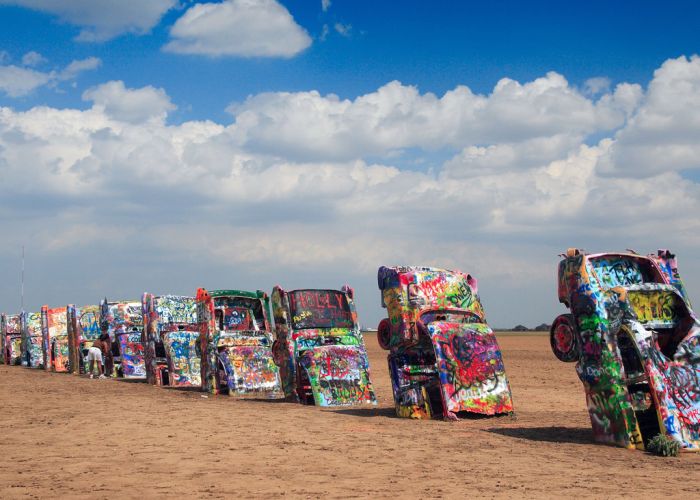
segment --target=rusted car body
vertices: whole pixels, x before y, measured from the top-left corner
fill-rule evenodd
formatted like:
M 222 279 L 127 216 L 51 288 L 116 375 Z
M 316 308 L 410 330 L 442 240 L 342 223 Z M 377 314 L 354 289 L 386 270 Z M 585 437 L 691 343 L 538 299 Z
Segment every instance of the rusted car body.
M 23 312 L 21 315 L 21 328 L 22 332 L 21 351 L 22 356 L 21 365 L 31 368 L 43 368 L 46 364 L 45 351 L 43 345 L 43 341 L 41 313 Z
M 559 359 L 566 362 L 576 362 L 576 371 L 583 384 L 595 440 L 628 448 L 646 449 L 648 441 L 660 433 L 678 442 L 684 451 L 700 450 L 700 324 L 692 309 L 686 290 L 679 276 L 675 256 L 667 250 L 645 256 L 631 252 L 587 254 L 581 250 L 571 248 L 559 264 L 558 281 L 558 297 L 572 312 L 555 318 L 550 332 L 552 350 Z
M 460 272 L 428 267 L 380 267 L 378 271 L 378 285 L 382 295 L 382 305 L 387 308 L 388 317 L 380 322 L 377 335 L 381 347 L 389 351 L 388 360 L 397 416 L 416 418 L 441 417 L 454 420 L 462 412 L 488 415 L 513 413 L 512 397 L 501 353 L 495 335 L 487 323 L 478 295 L 476 279 Z
M 140 301 L 127 301 L 111 302 L 104 299 L 100 305 L 100 324 L 102 333 L 108 333 L 111 344 L 111 358 L 106 364 L 109 372 L 110 361 L 114 364 L 110 375 L 115 377 L 131 379 L 146 379 L 142 334 L 143 325 L 142 306 Z
M 241 397 L 280 399 L 285 398 L 281 387 L 279 370 L 273 359 L 272 348 L 273 338 L 270 321 L 269 300 L 267 294 L 259 290 L 255 292 L 232 290 L 218 290 L 209 292 L 201 287 L 197 292 L 197 314 L 201 354 L 201 374 L 202 390 L 215 394 L 226 394 Z
M 5 364 L 10 365 L 20 365 L 22 357 L 21 353 L 22 339 L 21 315 L 17 314 L 13 315 L 3 313 L 0 317 L 0 331 L 2 342 L 2 358 Z
M 70 368 L 68 325 L 67 307 L 49 308 L 46 304 L 41 309 L 42 333 L 42 341 L 46 362 L 44 369 L 47 371 L 60 372 L 68 372 Z
M 363 338 L 359 329 L 352 288 L 346 286 L 339 290 L 327 290 L 309 289 L 286 291 L 276 285 L 271 295 L 276 338 L 273 350 L 280 372 L 286 397 L 305 404 L 314 404 L 318 406 L 344 406 L 368 403 L 377 404 L 370 377 L 369 364 Z
M 197 387 L 201 386 L 201 357 L 198 346 L 199 334 L 197 327 L 196 302 L 194 297 L 169 295 L 159 296 L 144 292 L 142 303 L 144 326 L 144 354 L 147 382 L 155 385 L 181 387 L 193 386 Z
M 77 307 L 70 304 L 67 309 L 68 323 L 69 352 L 71 372 L 75 374 L 85 373 L 88 365 L 87 360 L 87 353 L 93 342 L 99 338 L 101 334 L 100 321 L 100 306 L 94 305 L 89 305 Z

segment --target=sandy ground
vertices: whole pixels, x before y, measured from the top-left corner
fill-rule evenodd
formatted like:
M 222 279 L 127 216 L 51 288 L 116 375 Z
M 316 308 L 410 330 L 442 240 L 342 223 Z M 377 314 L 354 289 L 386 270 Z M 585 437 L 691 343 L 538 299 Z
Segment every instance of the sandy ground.
M 122 497 L 126 498 L 185 495 L 199 497 L 366 497 L 371 496 L 432 497 L 500 497 L 527 496 L 650 497 L 655 496 L 696 497 L 700 482 L 700 454 L 685 454 L 677 458 L 663 458 L 593 443 L 582 390 L 571 364 L 560 363 L 550 353 L 547 336 L 500 335 L 500 339 L 518 416 L 462 420 L 455 422 L 395 419 L 385 356 L 372 337 L 367 338 L 373 379 L 379 402 L 377 408 L 321 409 L 288 403 L 237 400 L 227 397 L 204 397 L 198 392 L 152 387 L 139 383 L 84 378 L 0 365 L 0 418 L 4 432 L 0 452 L 0 497 Z

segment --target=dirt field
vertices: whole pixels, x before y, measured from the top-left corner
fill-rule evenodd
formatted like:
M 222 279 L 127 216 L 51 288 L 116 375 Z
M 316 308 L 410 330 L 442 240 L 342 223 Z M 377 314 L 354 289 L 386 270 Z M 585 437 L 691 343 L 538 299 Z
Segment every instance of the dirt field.
M 678 458 L 663 458 L 593 443 L 582 390 L 571 365 L 558 362 L 549 351 L 547 336 L 500 335 L 500 340 L 515 401 L 517 417 L 483 418 L 453 422 L 395 419 L 385 356 L 372 337 L 366 338 L 379 406 L 374 408 L 324 410 L 287 403 L 236 401 L 227 397 L 204 397 L 198 392 L 156 388 L 140 383 L 88 379 L 0 365 L 0 416 L 4 435 L 0 449 L 0 498 L 73 496 L 94 498 L 174 496 L 239 497 L 326 497 L 462 497 L 545 496 L 634 497 L 671 496 L 689 498 L 696 496 L 700 479 L 700 454 L 685 454 Z

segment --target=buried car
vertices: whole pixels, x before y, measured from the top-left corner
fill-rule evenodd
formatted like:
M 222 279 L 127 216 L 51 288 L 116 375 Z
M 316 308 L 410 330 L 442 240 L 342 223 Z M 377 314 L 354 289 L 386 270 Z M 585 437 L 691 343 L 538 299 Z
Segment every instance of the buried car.
M 67 307 L 51 308 L 44 304 L 41 309 L 42 335 L 43 346 L 46 353 L 46 361 L 45 370 L 56 372 L 68 372 L 70 368 L 69 341 L 68 326 Z
M 21 365 L 32 368 L 43 368 L 46 364 L 46 352 L 43 347 L 43 342 L 41 313 L 33 313 L 23 312 L 21 315 L 21 330 L 22 334 L 21 349 Z
M 0 330 L 2 350 L 2 358 L 5 364 L 10 365 L 21 365 L 21 360 L 22 331 L 21 329 L 21 315 L 17 314 L 13 315 L 3 314 L 0 317 Z
M 558 316 L 551 326 L 550 338 L 552 350 L 560 361 L 576 362 L 576 371 L 584 386 L 589 414 L 595 440 L 628 448 L 645 449 L 651 439 L 660 434 L 676 441 L 685 451 L 697 451 L 700 447 L 700 324 L 692 311 L 685 288 L 679 276 L 675 256 L 667 250 L 659 250 L 656 255 L 643 256 L 632 252 L 587 254 L 581 250 L 571 248 L 559 264 L 558 279 L 558 298 L 572 313 Z
M 370 377 L 368 359 L 357 318 L 352 288 L 345 286 L 340 290 L 328 290 L 308 289 L 287 291 L 276 285 L 272 293 L 272 303 L 276 338 L 273 350 L 280 369 L 285 396 L 305 404 L 314 404 L 318 406 L 341 406 L 368 403 L 377 404 Z
M 81 374 L 86 372 L 88 364 L 87 357 L 89 347 L 100 337 L 101 333 L 99 318 L 100 312 L 100 306 L 94 305 L 89 305 L 77 307 L 70 304 L 67 309 L 68 321 L 69 352 L 71 372 L 75 374 Z
M 388 361 L 397 416 L 419 418 L 441 417 L 455 420 L 460 412 L 490 415 L 513 412 L 512 396 L 501 353 L 495 335 L 486 322 L 484 312 L 477 293 L 477 281 L 472 276 L 460 272 L 428 267 L 382 267 L 378 271 L 378 285 L 382 295 L 382 306 L 387 308 L 388 317 L 380 322 L 377 335 L 380 346 L 389 351 Z
M 141 302 L 131 301 L 108 302 L 105 298 L 100 305 L 100 320 L 101 332 L 109 335 L 111 346 L 111 359 L 107 357 L 105 365 L 107 373 L 115 377 L 133 379 L 145 379 L 146 377 L 142 338 L 142 331 L 143 323 Z
M 273 343 L 269 310 L 269 297 L 262 291 L 253 292 L 234 290 L 218 290 L 209 292 L 201 287 L 197 292 L 197 315 L 201 356 L 201 378 L 202 390 L 217 394 L 227 394 L 242 397 L 261 397 L 273 399 L 285 398 L 281 388 L 279 369 L 273 360 L 272 347 Z
M 154 385 L 187 386 L 201 386 L 201 358 L 198 347 L 199 333 L 197 327 L 196 302 L 194 297 L 168 295 L 158 296 L 148 293 L 144 293 L 142 301 L 144 324 L 144 355 L 147 382 Z

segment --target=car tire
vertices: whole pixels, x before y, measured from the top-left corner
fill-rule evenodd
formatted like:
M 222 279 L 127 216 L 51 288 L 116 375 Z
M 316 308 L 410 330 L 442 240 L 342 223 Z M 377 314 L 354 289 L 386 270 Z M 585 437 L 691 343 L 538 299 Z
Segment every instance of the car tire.
M 377 329 L 377 339 L 379 344 L 382 349 L 388 350 L 390 349 L 391 329 L 391 324 L 388 318 L 383 318 L 380 322 Z
M 552 324 L 550 331 L 550 342 L 551 348 L 555 356 L 562 362 L 573 362 L 578 360 L 580 354 L 579 337 L 573 315 L 569 314 L 565 314 L 557 317 Z

